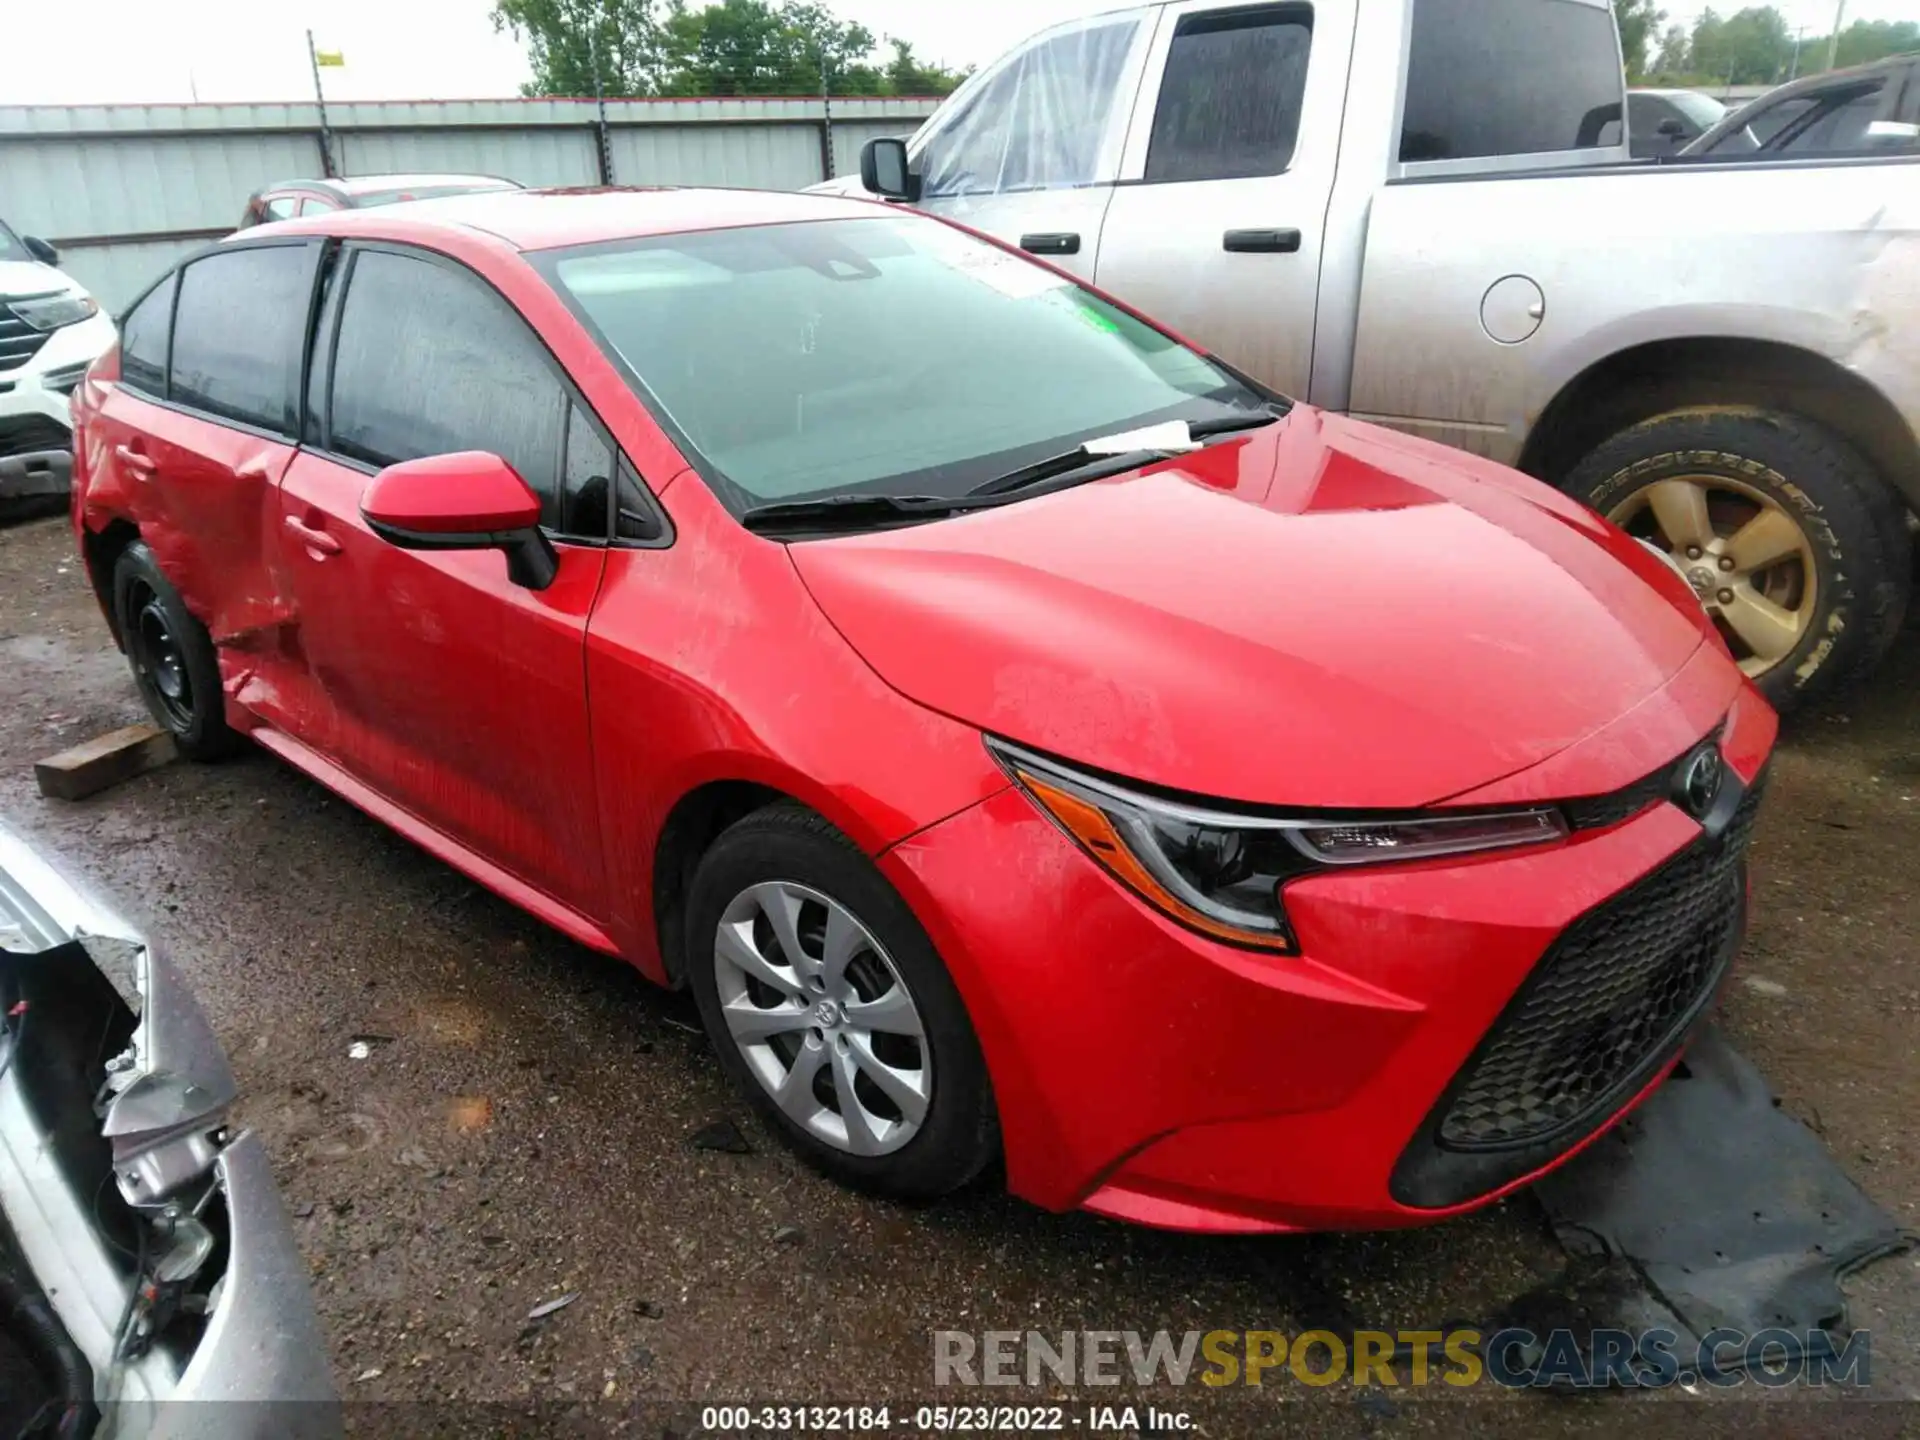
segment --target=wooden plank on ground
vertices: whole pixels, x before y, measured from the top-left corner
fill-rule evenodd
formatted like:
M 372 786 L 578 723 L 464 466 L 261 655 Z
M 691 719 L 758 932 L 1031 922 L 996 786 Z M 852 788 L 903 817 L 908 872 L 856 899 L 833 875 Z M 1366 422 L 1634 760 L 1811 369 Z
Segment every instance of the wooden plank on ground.
M 35 763 L 33 772 L 42 795 L 67 800 L 81 799 L 172 761 L 178 755 L 172 735 L 151 725 L 133 725 L 106 733 Z

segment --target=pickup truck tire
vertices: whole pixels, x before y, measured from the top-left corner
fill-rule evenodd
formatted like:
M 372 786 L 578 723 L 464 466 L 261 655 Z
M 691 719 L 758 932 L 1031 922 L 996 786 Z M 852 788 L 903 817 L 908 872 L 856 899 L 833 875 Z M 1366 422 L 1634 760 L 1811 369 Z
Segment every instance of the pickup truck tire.
M 157 565 L 147 544 L 135 539 L 119 554 L 114 567 L 111 592 L 118 628 L 140 694 L 155 722 L 173 736 L 178 751 L 189 759 L 205 761 L 227 757 L 241 748 L 241 737 L 228 726 L 216 654 L 210 636 Z
M 1815 422 L 1787 413 L 1725 407 L 1673 411 L 1642 422 L 1608 439 L 1575 467 L 1563 487 L 1627 530 L 1670 550 L 1744 669 L 1778 709 L 1790 710 L 1865 672 L 1890 646 L 1902 622 L 1912 586 L 1911 543 L 1900 501 L 1851 445 Z

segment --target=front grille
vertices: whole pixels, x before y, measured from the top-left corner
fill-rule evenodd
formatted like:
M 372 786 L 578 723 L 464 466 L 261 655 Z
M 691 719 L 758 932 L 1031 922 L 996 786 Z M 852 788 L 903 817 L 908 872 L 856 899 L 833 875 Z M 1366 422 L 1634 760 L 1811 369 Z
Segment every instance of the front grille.
M 65 450 L 71 447 L 72 439 L 69 430 L 51 417 L 38 414 L 26 414 L 10 417 L 0 417 L 0 457 L 27 454 L 50 450 Z
M 1765 781 L 1757 776 L 1719 837 L 1704 835 L 1658 869 L 1574 922 L 1549 948 L 1492 1026 L 1397 1165 L 1391 1190 L 1403 1203 L 1431 1207 L 1456 1204 L 1510 1182 L 1548 1162 L 1626 1103 L 1672 1055 L 1711 1000 L 1739 945 L 1744 917 L 1744 859 Z
M 4 300 L 0 300 L 0 372 L 21 368 L 45 343 L 49 334 L 30 325 L 11 310 Z

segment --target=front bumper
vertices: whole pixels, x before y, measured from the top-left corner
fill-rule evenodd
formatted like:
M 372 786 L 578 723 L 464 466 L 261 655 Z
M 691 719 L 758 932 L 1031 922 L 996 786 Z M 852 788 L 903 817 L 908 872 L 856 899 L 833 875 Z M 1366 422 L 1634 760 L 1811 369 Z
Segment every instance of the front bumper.
M 66 495 L 71 484 L 72 456 L 70 397 L 87 367 L 114 343 L 116 331 L 110 319 L 98 314 L 81 323 L 55 330 L 24 365 L 0 371 L 0 503 Z
M 1303 954 L 1276 958 L 1217 944 L 1182 929 L 1122 891 L 1016 791 L 1007 791 L 896 847 L 881 862 L 930 930 L 967 1003 L 996 1088 L 1010 1188 L 1049 1209 L 1080 1207 L 1146 1224 L 1217 1231 L 1377 1228 L 1423 1223 L 1484 1204 L 1564 1160 L 1628 1109 L 1669 1069 L 1680 1047 L 1670 1035 L 1640 1069 L 1622 1068 L 1623 1089 L 1606 1110 L 1522 1166 L 1484 1171 L 1465 1195 L 1396 1183 L 1396 1168 L 1427 1135 L 1438 1104 L 1549 949 L 1572 926 L 1701 841 L 1703 828 L 1674 804 L 1658 800 L 1628 819 L 1540 848 L 1458 860 L 1328 871 L 1289 884 L 1286 901 Z M 1772 713 L 1747 690 L 1730 715 L 1722 753 L 1744 784 L 1756 776 L 1774 738 Z

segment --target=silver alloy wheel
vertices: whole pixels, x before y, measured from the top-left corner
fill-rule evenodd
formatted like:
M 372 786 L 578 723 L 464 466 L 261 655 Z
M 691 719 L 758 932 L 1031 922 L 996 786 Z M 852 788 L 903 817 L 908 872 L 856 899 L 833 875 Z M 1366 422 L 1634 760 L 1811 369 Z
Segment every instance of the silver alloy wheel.
M 822 1141 L 855 1156 L 879 1156 L 897 1151 L 917 1134 L 929 1111 L 933 1078 L 925 1028 L 905 982 L 878 940 L 851 911 L 827 895 L 796 882 L 778 881 L 750 885 L 726 906 L 715 936 L 714 963 L 721 1014 L 749 1069 L 788 1118 Z

